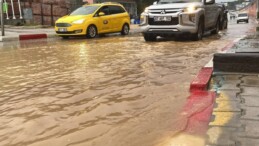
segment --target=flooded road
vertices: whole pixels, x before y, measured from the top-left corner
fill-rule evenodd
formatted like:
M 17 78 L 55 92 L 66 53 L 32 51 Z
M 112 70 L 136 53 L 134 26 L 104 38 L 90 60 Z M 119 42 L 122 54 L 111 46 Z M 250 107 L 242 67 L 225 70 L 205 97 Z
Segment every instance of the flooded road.
M 233 23 L 229 25 L 229 29 L 219 35 L 209 36 L 198 42 L 192 41 L 179 41 L 160 39 L 156 42 L 146 43 L 141 35 L 137 34 L 126 37 L 116 36 L 111 36 L 94 39 L 75 39 L 65 40 L 57 39 L 53 40 L 25 41 L 18 43 L 3 43 L 0 49 L 0 85 L 0 146 L 7 146 L 110 146 L 167 146 L 166 142 L 184 129 L 186 124 L 186 118 L 179 116 L 188 94 L 189 84 L 201 67 L 209 61 L 213 54 L 235 39 L 248 33 L 253 29 L 254 23 L 237 25 Z

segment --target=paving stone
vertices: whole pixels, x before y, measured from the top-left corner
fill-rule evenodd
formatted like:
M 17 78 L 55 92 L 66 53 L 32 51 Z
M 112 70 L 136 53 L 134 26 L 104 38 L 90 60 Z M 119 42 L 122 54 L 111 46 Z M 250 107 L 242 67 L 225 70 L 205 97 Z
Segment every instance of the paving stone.
M 241 104 L 249 107 L 257 107 L 255 106 L 259 107 L 259 96 L 247 96 L 243 95 L 243 97 L 241 94 L 240 98 L 241 97 L 244 102 L 244 103 Z
M 246 107 L 244 110 L 245 115 L 242 115 L 241 118 L 243 120 L 258 120 L 259 122 L 259 108 L 257 107 Z
M 240 95 L 254 96 L 258 96 L 259 94 L 259 86 L 257 87 L 248 87 L 242 86 L 240 87 L 242 92 Z
M 258 146 L 259 144 L 259 139 L 245 138 L 239 138 L 238 141 L 239 145 L 237 146 L 241 145 L 239 146 Z
M 213 78 L 210 80 L 209 87 L 208 86 L 209 90 L 211 90 L 215 91 L 219 88 L 220 88 L 221 85 L 219 83 L 219 81 L 218 81 Z
M 225 81 L 234 81 L 238 80 L 243 76 L 241 75 L 224 75 L 223 77 Z
M 208 138 L 207 143 L 206 141 L 207 145 L 205 146 L 210 146 L 214 145 L 219 146 L 235 146 L 235 141 L 233 139 L 233 133 L 235 133 L 236 129 L 237 128 L 227 127 L 223 127 L 213 126 L 209 128 L 207 132 Z
M 238 85 L 237 84 L 229 83 L 225 83 L 218 89 L 221 90 L 240 90 L 240 88 L 236 86 Z
M 239 81 L 242 76 L 243 75 L 236 75 L 230 74 L 228 75 L 215 75 L 211 78 L 217 83 L 218 82 L 224 83 L 231 82 L 241 82 Z
M 218 91 L 218 95 L 216 99 L 218 101 L 240 101 L 240 99 L 236 96 L 237 94 L 238 93 L 234 91 L 224 90 L 220 90 L 222 91 Z M 239 91 L 238 89 L 237 91 Z
M 239 118 L 240 120 L 241 113 L 237 112 L 213 112 L 212 120 L 211 121 L 209 124 L 210 126 L 214 126 L 229 127 L 236 127 L 236 128 L 241 126 L 240 122 L 239 124 Z
M 246 76 L 242 78 L 243 84 L 242 82 L 241 86 L 259 86 L 259 76 L 258 75 L 254 75 L 252 76 Z
M 245 129 L 244 132 L 240 133 L 239 136 L 249 138 L 258 138 L 259 140 L 259 121 L 245 120 L 241 120 L 241 124 L 244 125 Z M 259 146 L 259 143 L 258 144 Z
M 216 100 L 216 102 L 214 110 L 216 112 L 241 112 L 240 105 L 238 101 L 220 101 Z
M 248 39 L 250 40 L 244 40 L 239 42 L 235 45 L 236 51 L 236 53 L 259 53 L 259 47 L 258 49 L 259 44 L 257 40 L 252 40 Z
M 215 76 L 213 77 L 214 81 L 210 85 L 213 90 L 217 91 L 218 95 L 216 101 L 211 122 L 209 124 L 210 127 L 207 133 L 208 137 L 207 146 L 259 146 L 259 76 L 256 74 L 249 74 L 242 76 L 238 74 L 234 76 L 232 74 L 228 75 L 220 75 L 219 77 Z

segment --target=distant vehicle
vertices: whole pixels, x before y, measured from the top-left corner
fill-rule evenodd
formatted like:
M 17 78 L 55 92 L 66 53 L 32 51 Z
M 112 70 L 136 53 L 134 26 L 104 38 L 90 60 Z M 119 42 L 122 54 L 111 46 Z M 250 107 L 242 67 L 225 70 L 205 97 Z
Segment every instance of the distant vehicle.
M 237 24 L 240 22 L 244 22 L 249 23 L 249 18 L 248 13 L 239 13 L 237 17 Z
M 118 3 L 107 2 L 105 3 L 93 4 L 85 5 L 77 9 L 70 14 L 66 16 L 60 18 L 56 21 L 55 26 L 55 30 L 57 34 L 65 39 L 70 37 L 71 36 L 85 35 L 89 38 L 93 38 L 97 36 L 99 34 L 119 32 L 123 35 L 127 35 L 129 33 L 130 27 L 130 19 L 129 15 L 125 9 L 122 5 Z
M 182 35 L 186 35 L 190 36 L 194 40 L 201 40 L 205 31 L 210 31 L 214 34 L 218 33 L 220 28 L 223 24 L 226 25 L 227 21 L 221 18 L 224 16 L 224 11 L 222 10 L 222 6 L 215 3 L 215 0 L 159 0 L 159 1 L 148 7 L 145 10 L 141 15 L 141 24 L 140 24 L 143 36 L 146 41 L 155 41 L 158 35 L 159 36 Z

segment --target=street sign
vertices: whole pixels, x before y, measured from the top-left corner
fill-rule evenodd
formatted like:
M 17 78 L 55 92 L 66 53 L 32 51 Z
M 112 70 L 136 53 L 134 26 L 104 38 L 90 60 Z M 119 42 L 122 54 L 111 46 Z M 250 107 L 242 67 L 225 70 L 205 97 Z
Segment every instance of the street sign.
M 32 20 L 33 18 L 33 13 L 31 8 L 25 8 L 23 9 L 24 19 L 27 20 Z

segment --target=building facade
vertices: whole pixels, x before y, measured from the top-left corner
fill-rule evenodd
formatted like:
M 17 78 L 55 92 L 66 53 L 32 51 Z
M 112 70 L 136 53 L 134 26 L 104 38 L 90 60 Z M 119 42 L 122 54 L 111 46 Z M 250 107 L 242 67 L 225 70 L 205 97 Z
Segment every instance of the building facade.
M 132 17 L 137 15 L 137 5 L 135 0 L 20 0 L 20 4 L 18 0 L 6 0 L 8 8 L 5 18 L 9 20 L 19 19 L 23 19 L 25 22 L 33 24 L 44 25 L 54 25 L 54 22 L 59 18 L 70 13 L 72 11 L 86 3 L 90 3 L 111 2 L 117 2 L 123 4 L 126 9 Z

